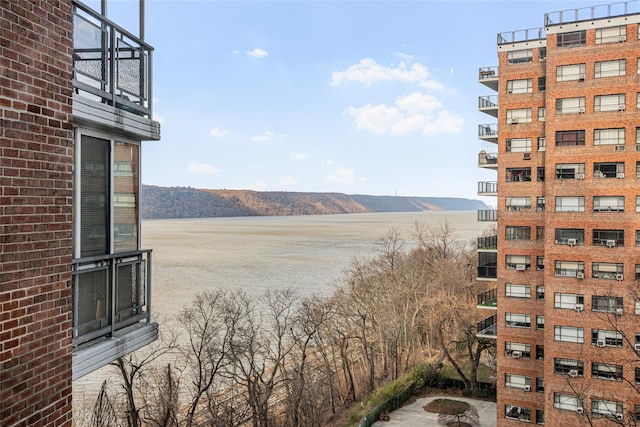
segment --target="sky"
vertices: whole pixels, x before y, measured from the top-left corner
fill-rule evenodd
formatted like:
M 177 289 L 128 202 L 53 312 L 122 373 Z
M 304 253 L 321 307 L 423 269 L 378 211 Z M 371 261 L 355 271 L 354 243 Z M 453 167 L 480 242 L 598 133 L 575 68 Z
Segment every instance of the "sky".
M 496 122 L 495 118 L 477 111 L 477 97 L 493 93 L 478 82 L 478 68 L 497 65 L 497 33 L 544 26 L 544 13 L 607 3 L 584 1 L 286 1 L 146 0 L 145 40 L 153 46 L 153 117 L 161 123 L 161 141 L 142 143 L 142 183 L 151 185 L 219 189 L 246 189 L 264 191 L 336 192 L 354 194 L 472 198 L 495 204 L 495 199 L 477 196 L 477 181 L 496 181 L 495 172 L 477 168 L 478 152 L 484 148 L 477 138 L 477 125 Z M 138 0 L 108 0 L 108 18 L 138 35 Z M 85 2 L 99 11 L 99 2 Z

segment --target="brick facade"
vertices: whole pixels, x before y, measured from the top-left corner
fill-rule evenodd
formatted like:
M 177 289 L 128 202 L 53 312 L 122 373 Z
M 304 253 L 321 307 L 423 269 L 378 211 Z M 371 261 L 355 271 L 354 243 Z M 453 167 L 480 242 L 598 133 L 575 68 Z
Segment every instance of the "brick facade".
M 73 143 L 71 119 L 73 28 L 71 0 L 0 0 L 0 336 L 0 426 L 71 426 L 72 328 L 71 268 L 72 254 L 72 177 Z

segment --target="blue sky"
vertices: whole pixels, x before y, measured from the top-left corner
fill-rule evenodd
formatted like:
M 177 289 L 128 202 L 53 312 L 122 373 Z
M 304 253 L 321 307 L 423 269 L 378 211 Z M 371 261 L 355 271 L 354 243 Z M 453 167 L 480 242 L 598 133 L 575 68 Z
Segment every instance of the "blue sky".
M 496 122 L 493 118 L 477 111 L 477 97 L 492 93 L 477 81 L 479 67 L 497 65 L 496 33 L 543 26 L 544 13 L 605 3 L 584 1 L 406 1 L 186 1 L 146 0 L 146 41 L 154 46 L 154 112 L 162 127 L 162 141 L 144 143 L 142 182 L 150 185 L 281 191 L 339 192 L 353 194 L 468 197 L 477 199 L 477 182 L 495 180 L 495 173 L 477 168 L 477 154 L 483 148 L 477 137 L 477 124 Z M 137 0 L 108 0 L 108 18 L 137 33 Z

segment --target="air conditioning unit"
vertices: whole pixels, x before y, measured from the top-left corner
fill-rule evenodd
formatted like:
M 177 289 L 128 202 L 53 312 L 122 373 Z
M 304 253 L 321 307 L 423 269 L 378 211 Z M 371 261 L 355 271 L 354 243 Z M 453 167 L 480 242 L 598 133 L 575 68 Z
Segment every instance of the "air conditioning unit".
M 575 246 L 577 243 L 577 239 L 573 238 L 569 238 L 571 239 L 567 239 L 567 244 L 570 246 Z
M 625 151 L 625 146 L 623 145 L 616 145 L 615 147 L 615 151 Z
M 606 341 L 602 339 L 598 339 L 596 343 L 597 346 L 603 348 L 601 347 L 605 347 Z
M 621 281 L 625 278 L 624 277 L 623 274 L 616 274 L 616 280 Z
M 622 172 L 620 172 L 616 174 L 616 178 L 621 179 L 625 178 L 624 177 L 624 173 Z
M 530 392 L 531 390 L 531 386 L 529 385 L 524 385 L 523 390 L 526 392 Z
M 623 313 L 623 308 L 616 308 L 615 310 L 615 314 L 618 315 L 622 315 Z
M 618 111 L 625 111 L 626 107 L 624 104 L 620 104 L 619 106 L 618 104 Z
M 640 343 L 636 343 L 634 346 L 634 350 L 638 352 L 640 352 Z
M 606 240 L 606 246 L 609 247 L 615 247 L 616 245 L 616 241 L 614 240 Z
M 584 273 L 582 272 L 577 272 L 576 275 L 577 278 L 580 279 L 584 279 Z
M 531 153 L 523 153 L 523 160 L 530 160 L 531 158 Z
M 512 94 L 512 90 L 507 90 L 508 95 L 509 94 Z
M 615 417 L 618 421 L 622 421 L 623 419 L 623 414 L 619 413 L 618 412 L 615 416 Z
M 521 358 L 522 356 L 522 352 L 520 351 L 514 351 L 511 353 L 511 357 L 517 359 Z
M 626 41 L 626 35 L 621 35 L 619 38 L 619 42 L 623 42 Z
M 578 312 L 582 312 L 584 309 L 584 305 L 582 304 L 575 304 L 574 309 L 574 310 Z
M 583 180 L 585 179 L 585 174 L 583 173 L 579 173 L 577 174 L 576 175 L 576 179 Z
M 577 377 L 578 375 L 578 371 L 574 369 L 570 370 L 569 369 L 568 375 L 573 378 Z
M 585 79 L 585 74 L 579 74 L 579 76 L 578 81 L 583 82 Z
M 512 124 L 518 124 L 519 120 L 518 118 L 513 118 L 511 119 L 510 119 L 509 123 Z
M 583 107 L 579 107 L 578 112 L 582 114 L 583 113 L 585 113 L 585 108 Z
M 577 406 L 576 411 L 579 414 L 583 414 L 584 410 L 584 408 L 582 407 L 578 407 Z
M 516 264 L 515 269 L 518 271 L 525 271 L 526 267 L 526 265 L 524 264 Z

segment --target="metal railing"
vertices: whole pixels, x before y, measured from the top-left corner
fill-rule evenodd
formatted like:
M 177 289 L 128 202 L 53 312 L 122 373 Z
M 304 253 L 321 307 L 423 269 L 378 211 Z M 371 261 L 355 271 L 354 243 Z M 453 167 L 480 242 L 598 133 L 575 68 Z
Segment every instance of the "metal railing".
M 488 95 L 486 96 L 480 96 L 478 99 L 478 108 L 481 109 L 494 108 L 498 108 L 498 96 L 496 95 Z
M 545 13 L 544 20 L 546 26 L 565 24 L 591 20 L 609 18 L 621 16 L 625 16 L 629 14 L 638 12 L 638 1 L 629 1 L 627 2 L 622 2 L 585 7 Z M 632 7 L 635 11 L 630 11 Z
M 544 28 L 531 28 L 527 29 L 512 31 L 508 32 L 498 33 L 497 38 L 497 43 L 498 45 L 522 42 L 540 40 L 546 39 Z
M 478 271 L 477 277 L 481 279 L 496 279 L 497 277 L 497 266 L 493 265 L 486 265 L 484 266 L 478 266 L 477 269 L 477 273 Z
M 478 210 L 477 213 L 477 221 L 482 222 L 490 222 L 497 221 L 498 211 L 494 209 L 490 209 L 492 210 Z
M 477 333 L 479 334 L 490 335 L 495 336 L 497 332 L 497 327 L 496 329 L 497 321 L 497 315 L 495 314 L 477 323 Z
M 477 243 L 478 249 L 484 249 L 493 248 L 493 249 L 497 248 L 497 236 L 493 235 L 495 236 L 489 236 L 481 237 L 477 238 Z
M 498 126 L 497 122 L 492 124 L 482 124 L 478 125 L 478 138 L 497 138 L 498 134 Z
M 479 194 L 492 193 L 497 193 L 497 182 L 493 181 L 489 182 L 478 182 L 478 192 Z
M 122 110 L 150 118 L 152 114 L 152 47 L 79 1 L 73 0 L 74 31 L 74 51 L 73 56 L 74 88 L 78 94 L 96 101 L 114 106 Z
M 75 346 L 100 337 L 113 336 L 115 332 L 133 324 L 143 321 L 151 322 L 151 249 L 108 255 L 89 257 L 73 260 L 73 342 Z
M 498 78 L 499 74 L 498 73 L 498 67 L 496 66 L 492 66 L 488 67 L 480 67 L 479 70 L 479 75 L 478 79 L 480 80 L 493 79 Z
M 477 305 L 485 305 L 485 303 L 492 301 L 497 299 L 497 288 L 492 288 L 477 295 Z
M 480 166 L 493 165 L 497 165 L 498 157 L 498 153 L 496 152 L 487 152 L 484 150 L 479 151 L 478 164 Z

